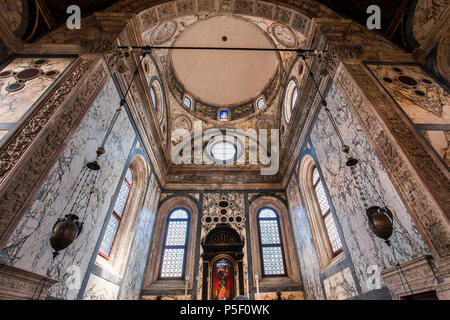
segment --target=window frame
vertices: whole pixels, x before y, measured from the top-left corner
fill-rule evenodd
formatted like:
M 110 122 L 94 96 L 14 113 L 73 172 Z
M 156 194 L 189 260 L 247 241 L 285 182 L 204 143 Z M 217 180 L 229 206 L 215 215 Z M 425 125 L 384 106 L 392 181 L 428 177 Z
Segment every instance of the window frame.
M 166 221 L 166 225 L 164 238 L 161 253 L 158 274 L 158 280 L 185 280 L 186 266 L 187 254 L 189 237 L 190 219 L 191 216 L 189 211 L 183 207 L 177 207 L 171 210 Z M 183 264 L 182 268 L 181 277 L 162 277 L 162 271 L 165 251 L 167 248 L 176 249 L 183 248 Z M 166 246 L 167 241 L 169 224 L 170 221 L 187 221 L 184 246 Z M 181 218 L 183 219 L 177 218 L 171 219 L 172 214 L 178 210 L 184 210 L 187 214 L 187 218 Z
M 295 77 L 291 77 L 287 83 L 283 99 L 283 110 L 284 118 L 285 122 L 289 124 L 292 117 L 299 98 L 300 91 L 299 90 L 299 85 L 297 80 Z M 293 97 L 295 92 L 297 92 L 295 103 L 293 105 Z
M 337 232 L 336 223 L 332 214 L 332 207 L 327 195 L 326 194 L 323 181 L 317 166 L 314 166 L 311 176 L 312 182 L 312 187 L 314 191 L 315 201 L 317 202 L 319 211 L 320 211 L 321 215 L 322 222 L 326 231 L 327 238 L 332 251 L 333 257 L 337 256 L 343 252 L 343 245 L 338 232 L 339 242 L 341 243 L 341 247 L 335 251 L 333 247 L 329 231 L 326 225 L 326 218 L 331 215 L 331 220 L 332 218 Z M 320 205 L 317 188 L 321 184 L 325 194 L 326 200 L 328 204 L 328 210 L 324 213 L 321 208 Z M 317 170 L 318 177 L 316 182 L 314 182 L 314 171 Z
M 261 260 L 262 272 L 262 277 L 284 277 L 288 276 L 287 272 L 283 241 L 282 237 L 278 212 L 274 209 L 268 206 L 264 206 L 259 209 L 256 216 L 258 229 L 259 247 Z M 264 259 L 263 252 L 263 247 L 279 247 L 281 251 L 282 255 L 283 269 L 283 274 L 266 274 Z M 262 244 L 261 224 L 261 220 L 274 220 L 277 222 L 278 236 L 280 240 L 280 244 Z M 266 210 L 264 209 L 268 209 L 274 212 L 277 218 L 260 218 L 261 211 Z
M 317 258 L 318 259 L 320 272 L 324 272 L 335 266 L 346 258 L 345 244 L 345 239 L 342 234 L 339 224 L 335 216 L 335 211 L 327 190 L 325 180 L 324 180 L 318 164 L 311 153 L 307 151 L 302 157 L 298 171 L 298 180 L 301 197 L 305 210 Z M 314 168 L 316 168 L 323 185 L 323 187 L 339 237 L 343 250 L 335 255 L 331 244 L 326 226 L 323 219 L 321 210 L 313 184 L 313 180 Z
M 100 251 L 99 247 L 98 255 L 109 261 L 119 232 L 125 214 L 129 204 L 130 198 L 133 188 L 133 183 L 135 179 L 133 176 L 132 170 L 128 167 L 120 186 L 119 192 L 116 197 L 110 219 L 115 219 L 119 222 L 116 230 L 114 236 L 114 238 L 111 244 L 108 255 Z M 117 199 L 124 183 L 128 186 L 128 193 L 123 210 L 121 217 L 114 209 L 117 202 Z M 129 169 L 132 179 L 131 185 L 127 178 L 126 174 Z M 101 243 L 100 247 L 102 246 L 104 239 L 104 235 Z M 108 225 L 110 223 L 108 220 Z

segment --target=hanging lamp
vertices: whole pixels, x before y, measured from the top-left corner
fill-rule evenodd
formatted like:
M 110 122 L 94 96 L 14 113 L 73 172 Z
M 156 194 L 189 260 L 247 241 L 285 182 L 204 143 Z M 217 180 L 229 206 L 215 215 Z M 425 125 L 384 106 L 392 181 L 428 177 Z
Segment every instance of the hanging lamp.
M 50 242 L 51 246 L 54 250 L 53 255 L 53 259 L 58 255 L 60 251 L 65 249 L 72 244 L 75 239 L 77 239 L 83 228 L 83 221 L 90 203 L 91 198 L 95 188 L 95 184 L 101 167 L 98 160 L 101 155 L 106 154 L 105 145 L 108 139 L 122 109 L 126 103 L 126 98 L 137 75 L 145 57 L 151 51 L 147 50 L 141 50 L 141 59 L 136 69 L 125 93 L 120 102 L 119 108 L 117 108 L 101 144 L 96 151 L 97 156 L 95 160 L 88 162 L 84 165 L 80 174 L 77 179 L 75 188 L 72 197 L 74 200 L 69 210 L 67 211 L 70 201 L 66 205 L 62 211 L 62 217 L 57 220 L 52 229 L 50 237 Z M 80 221 L 79 213 L 84 212 L 83 216 Z M 82 206 L 84 199 L 85 200 L 84 209 Z M 91 188 L 87 194 L 89 185 Z M 82 196 L 88 194 L 87 198 Z

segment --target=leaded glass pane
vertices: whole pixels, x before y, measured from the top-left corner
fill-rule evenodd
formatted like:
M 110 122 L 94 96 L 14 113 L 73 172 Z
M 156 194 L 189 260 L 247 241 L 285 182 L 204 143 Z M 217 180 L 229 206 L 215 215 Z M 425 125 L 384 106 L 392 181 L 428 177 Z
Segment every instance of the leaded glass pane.
M 101 252 L 107 256 L 109 256 L 113 243 L 119 224 L 119 222 L 116 217 L 112 216 L 111 216 L 106 229 L 102 242 L 101 246 L 99 250 Z
M 128 167 L 125 177 L 131 186 L 132 183 L 132 173 L 130 169 Z
M 313 172 L 313 184 L 315 185 L 319 179 L 320 178 L 317 168 L 315 168 Z
M 214 144 L 211 149 L 211 153 L 214 158 L 225 161 L 233 158 L 236 154 L 236 147 L 232 144 L 228 142 L 219 142 L 215 144 Z
M 325 223 L 326 227 L 329 237 L 332 247 L 333 252 L 335 252 L 340 249 L 342 248 L 342 246 L 337 229 L 332 216 L 331 214 L 330 215 L 329 213 L 325 219 Z
M 117 198 L 116 202 L 114 206 L 114 211 L 115 211 L 117 215 L 122 216 L 128 197 L 129 191 L 129 187 L 125 184 L 127 183 L 123 182 Z
M 184 249 L 172 249 L 168 248 L 164 250 L 162 266 L 161 271 L 161 277 L 166 278 L 178 278 L 182 277 L 184 260 Z
M 170 221 L 169 219 L 169 224 L 167 230 L 167 235 L 166 246 L 185 246 L 187 227 L 187 221 Z
M 178 210 L 173 211 L 170 216 L 170 219 L 188 219 L 188 212 L 187 214 L 186 210 L 180 209 L 176 209 Z
M 263 255 L 264 271 L 266 275 L 280 275 L 284 274 L 284 264 L 283 260 L 281 247 L 276 246 L 278 247 L 262 247 Z
M 262 218 L 277 218 L 277 215 L 275 211 L 271 209 L 267 208 L 260 210 L 259 217 Z
M 326 214 L 330 207 L 329 206 L 329 205 L 321 180 L 316 187 L 315 189 L 322 214 Z
M 263 245 L 266 244 L 279 244 L 280 242 L 279 232 L 278 225 L 278 221 L 276 220 L 260 220 L 261 238 L 261 242 Z

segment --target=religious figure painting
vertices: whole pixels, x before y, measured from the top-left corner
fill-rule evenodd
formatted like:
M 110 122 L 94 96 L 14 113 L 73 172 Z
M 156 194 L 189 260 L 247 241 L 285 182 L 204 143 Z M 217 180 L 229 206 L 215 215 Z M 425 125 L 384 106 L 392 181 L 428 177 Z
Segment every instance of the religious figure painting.
M 214 287 L 213 288 L 213 300 L 229 300 L 233 298 L 233 267 L 231 262 L 227 259 L 219 259 L 215 264 L 213 270 Z

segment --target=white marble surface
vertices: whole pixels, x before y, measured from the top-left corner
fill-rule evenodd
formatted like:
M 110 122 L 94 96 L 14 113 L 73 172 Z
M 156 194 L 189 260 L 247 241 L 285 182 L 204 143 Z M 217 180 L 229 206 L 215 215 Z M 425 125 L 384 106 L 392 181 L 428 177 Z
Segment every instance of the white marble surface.
M 59 284 L 50 289 L 49 294 L 55 297 L 65 299 L 75 299 L 79 289 L 68 289 L 66 282 L 69 277 L 67 271 L 69 267 L 74 266 L 79 268 L 81 276 L 85 273 L 97 241 L 113 196 L 119 182 L 121 173 L 125 165 L 133 142 L 135 138 L 135 133 L 126 113 L 122 111 L 114 127 L 106 145 L 106 153 L 101 158 L 100 163 L 102 167 L 95 185 L 95 192 L 91 199 L 89 207 L 85 208 L 86 201 L 80 200 L 80 208 L 77 213 L 84 221 L 83 231 L 73 244 L 63 251 L 52 261 L 52 250 L 49 239 L 53 225 L 63 214 L 62 210 L 68 201 L 72 200 L 72 193 L 85 161 L 89 161 L 95 159 L 95 150 L 99 146 L 120 99 L 112 80 L 110 79 L 94 102 L 66 148 L 56 162 L 32 203 L 9 240 L 8 244 L 0 253 L 0 262 L 11 265 L 59 280 Z
M 40 57 L 31 58 L 25 57 L 15 58 L 15 59 L 4 68 L 1 72 L 9 71 L 18 73 L 30 68 L 36 68 L 40 69 L 44 72 L 55 70 L 61 73 L 52 78 L 49 78 L 41 75 L 31 80 L 25 81 L 23 88 L 15 92 L 10 92 L 6 90 L 7 86 L 18 81 L 14 76 L 0 79 L 0 123 L 16 123 L 54 82 L 56 78 L 62 74 L 67 67 L 73 60 L 73 58 L 42 58 L 48 61 L 48 62 L 38 67 L 34 67 L 34 62 L 41 59 Z
M 133 241 L 128 259 L 127 266 L 122 282 L 122 287 L 120 293 L 119 299 L 130 300 L 138 300 L 139 298 L 145 272 L 147 260 L 146 258 L 149 252 L 151 241 L 152 232 L 157 212 L 161 191 L 154 173 L 152 173 L 144 205 L 140 213 L 139 220 L 138 220 Z
M 349 268 L 345 268 L 345 269 L 341 271 L 334 274 L 328 278 L 324 280 L 324 286 L 326 294 L 328 300 L 343 300 L 351 298 L 357 295 L 357 290 L 354 281 L 353 277 Z
M 363 293 L 370 291 L 365 284 L 369 274 L 367 270 L 370 265 L 375 265 L 382 269 L 393 266 L 398 262 L 404 262 L 421 255 L 428 253 L 426 246 L 390 180 L 384 168 L 378 159 L 342 95 L 334 82 L 327 96 L 328 106 L 335 118 L 344 140 L 351 148 L 351 153 L 358 158 L 357 173 L 365 172 L 366 176 L 362 182 L 363 190 L 365 190 L 369 206 L 374 205 L 382 206 L 381 197 L 395 215 L 394 232 L 390 239 L 395 253 L 395 258 L 383 240 L 376 237 L 370 229 L 360 195 L 355 185 L 355 180 L 349 168 L 345 166 L 345 156 L 340 150 L 340 144 L 324 109 L 320 111 L 311 133 L 311 140 L 314 148 L 340 224 Z M 376 191 L 372 188 L 370 180 Z
M 115 284 L 93 274 L 91 274 L 88 281 L 84 295 L 83 300 L 116 300 L 119 290 L 119 286 Z
M 289 210 L 292 221 L 292 227 L 294 234 L 294 238 L 297 244 L 298 253 L 305 295 L 305 299 L 312 300 L 325 299 L 319 275 L 320 271 L 319 265 L 313 241 L 309 223 L 305 209 L 301 201 L 298 185 L 294 176 L 290 182 L 287 189 L 287 195 L 289 206 Z

